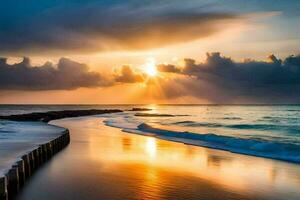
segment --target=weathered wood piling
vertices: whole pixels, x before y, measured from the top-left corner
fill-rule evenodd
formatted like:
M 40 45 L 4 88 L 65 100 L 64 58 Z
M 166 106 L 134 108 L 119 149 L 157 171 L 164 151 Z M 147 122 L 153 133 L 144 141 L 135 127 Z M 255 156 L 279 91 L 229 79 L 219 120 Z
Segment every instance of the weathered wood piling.
M 11 200 L 17 194 L 20 189 L 35 171 L 48 160 L 58 152 L 68 145 L 70 142 L 70 138 L 69 131 L 65 130 L 59 137 L 44 144 L 39 145 L 39 147 L 27 153 L 14 163 L 4 176 L 0 176 L 0 200 Z

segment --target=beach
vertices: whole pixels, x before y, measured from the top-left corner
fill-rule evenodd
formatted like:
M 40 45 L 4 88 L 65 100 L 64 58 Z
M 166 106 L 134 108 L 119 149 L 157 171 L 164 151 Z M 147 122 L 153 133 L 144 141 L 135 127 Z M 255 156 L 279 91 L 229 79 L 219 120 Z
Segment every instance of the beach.
M 257 1 L 235 0 L 228 1 L 206 0 L 163 0 L 112 0 L 53 0 L 33 1 L 1 0 L 0 19 L 0 200 L 300 200 L 300 11 L 300 0 L 269 0 Z
M 148 199 L 276 199 L 300 199 L 300 168 L 298 164 L 251 156 L 232 153 L 224 151 L 199 147 L 163 140 L 149 136 L 143 136 L 124 132 L 120 129 L 104 125 L 105 116 L 100 116 L 73 118 L 51 121 L 50 123 L 70 130 L 71 141 L 68 147 L 64 149 L 38 170 L 26 184 L 17 197 L 18 200 L 61 199 Z

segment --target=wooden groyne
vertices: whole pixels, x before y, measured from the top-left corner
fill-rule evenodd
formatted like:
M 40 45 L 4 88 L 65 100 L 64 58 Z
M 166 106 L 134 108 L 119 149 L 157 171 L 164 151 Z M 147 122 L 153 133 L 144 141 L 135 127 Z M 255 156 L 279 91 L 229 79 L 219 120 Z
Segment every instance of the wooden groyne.
M 39 145 L 39 147 L 33 150 L 22 156 L 17 160 L 7 172 L 4 176 L 0 175 L 0 200 L 10 200 L 17 194 L 20 189 L 24 184 L 36 170 L 54 155 L 65 147 L 70 143 L 70 138 L 69 131 L 65 130 L 59 137 L 44 144 Z M 5 116 L 0 116 L 0 119 L 6 120 L 21 121 L 37 121 L 48 122 L 52 120 L 60 119 L 65 118 L 86 116 L 104 114 L 111 113 L 122 112 L 122 110 L 115 109 L 105 110 L 89 109 L 91 110 L 72 110 L 54 111 L 35 113 Z
M 70 138 L 69 131 L 65 129 L 60 136 L 44 144 L 39 145 L 38 147 L 20 157 L 3 176 L 0 176 L 0 200 L 11 200 L 17 194 L 20 189 L 25 183 L 33 174 L 38 168 L 54 156 L 58 152 L 68 145 L 70 142 Z

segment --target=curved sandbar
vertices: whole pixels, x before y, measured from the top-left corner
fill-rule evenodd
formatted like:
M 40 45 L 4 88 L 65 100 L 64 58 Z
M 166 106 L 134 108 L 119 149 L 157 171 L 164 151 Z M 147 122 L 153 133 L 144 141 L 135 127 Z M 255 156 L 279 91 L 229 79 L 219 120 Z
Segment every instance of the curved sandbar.
M 41 122 L 48 122 L 51 120 L 71 117 L 75 117 L 100 114 L 118 112 L 122 112 L 119 110 L 73 110 L 71 111 L 54 111 L 43 113 L 35 113 L 19 115 L 4 116 L 0 116 L 0 119 L 20 121 L 32 121 L 30 122 L 24 122 L 2 121 L 5 126 L 2 126 L 3 131 L 0 135 L 1 140 L 0 141 L 1 145 L 0 150 L 0 200 L 4 200 L 11 199 L 19 190 L 24 184 L 27 179 L 43 164 L 58 152 L 69 144 L 70 140 L 69 130 L 51 125 L 48 125 Z M 40 122 L 31 122 L 33 121 L 42 121 Z

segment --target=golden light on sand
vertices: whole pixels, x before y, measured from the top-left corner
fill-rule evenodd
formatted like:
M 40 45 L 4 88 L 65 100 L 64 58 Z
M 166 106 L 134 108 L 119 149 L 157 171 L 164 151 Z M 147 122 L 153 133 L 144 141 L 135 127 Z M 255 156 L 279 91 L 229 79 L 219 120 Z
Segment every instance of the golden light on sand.
M 145 72 L 148 74 L 146 75 L 152 76 L 152 77 L 157 75 L 157 71 L 155 59 L 153 58 L 152 58 L 148 59 L 148 60 L 145 67 L 146 67 L 145 70 Z

